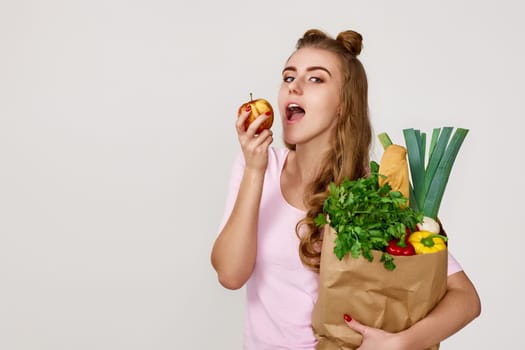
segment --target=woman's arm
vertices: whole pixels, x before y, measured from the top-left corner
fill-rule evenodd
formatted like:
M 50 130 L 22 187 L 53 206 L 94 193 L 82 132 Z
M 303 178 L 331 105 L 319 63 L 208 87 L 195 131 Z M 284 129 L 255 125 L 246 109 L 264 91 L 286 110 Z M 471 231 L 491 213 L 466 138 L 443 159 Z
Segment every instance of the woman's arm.
M 254 267 L 256 254 L 257 229 L 259 205 L 264 177 L 264 173 L 259 172 L 246 169 L 243 176 L 236 201 L 231 214 L 224 227 L 216 240 L 212 250 L 211 261 L 213 266 L 217 272 L 219 281 L 225 288 L 232 289 L 237 289 L 242 287 L 248 279 Z
M 425 349 L 444 340 L 458 331 L 480 315 L 481 309 L 480 299 L 473 285 L 470 280 L 464 272 L 460 271 L 451 275 L 447 279 L 447 291 L 444 297 L 431 313 L 408 329 L 399 333 L 405 340 L 407 345 L 405 349 Z
M 366 326 L 345 315 L 345 320 L 349 327 L 363 335 L 363 341 L 358 350 L 373 350 L 377 349 L 388 350 L 422 350 L 441 342 L 458 331 L 469 323 L 480 314 L 481 310 L 480 300 L 475 288 L 465 273 L 461 271 L 447 277 L 447 292 L 437 306 L 424 318 L 402 332 L 396 333 L 389 333 L 382 330 Z
M 255 264 L 258 220 L 259 207 L 268 159 L 268 149 L 273 139 L 271 131 L 265 130 L 256 136 L 255 132 L 260 124 L 269 117 L 263 115 L 251 124 L 248 129 L 244 130 L 244 121 L 249 114 L 246 110 L 239 117 L 236 124 L 240 143 L 246 164 L 235 203 L 230 215 L 214 244 L 211 256 L 211 263 L 217 272 L 219 281 L 227 289 L 237 289 L 242 287 L 251 275 Z

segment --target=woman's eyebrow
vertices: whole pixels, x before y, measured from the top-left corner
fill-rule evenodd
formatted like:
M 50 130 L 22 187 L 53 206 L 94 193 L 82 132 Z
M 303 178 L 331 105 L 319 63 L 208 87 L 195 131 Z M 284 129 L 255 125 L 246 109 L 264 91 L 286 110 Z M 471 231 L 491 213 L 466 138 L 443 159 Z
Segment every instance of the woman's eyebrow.
M 295 72 L 298 70 L 294 67 L 292 66 L 288 66 L 284 68 L 282 72 L 283 75 L 286 71 L 291 71 Z
M 310 67 L 309 67 L 305 70 L 308 72 L 316 70 L 322 70 L 326 72 L 330 77 L 332 76 L 329 70 L 321 66 L 312 66 Z M 286 71 L 290 71 L 297 72 L 297 71 L 296 67 L 292 66 L 288 66 L 283 69 L 282 73 L 283 75 Z

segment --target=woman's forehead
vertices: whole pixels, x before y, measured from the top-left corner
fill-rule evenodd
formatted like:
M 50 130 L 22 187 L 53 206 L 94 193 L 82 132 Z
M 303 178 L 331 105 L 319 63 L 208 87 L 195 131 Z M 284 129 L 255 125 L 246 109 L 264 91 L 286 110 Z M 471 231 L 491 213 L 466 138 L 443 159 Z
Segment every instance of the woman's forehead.
M 335 69 L 335 68 L 339 69 L 340 61 L 339 57 L 334 53 L 330 51 L 323 49 L 318 48 L 306 47 L 297 50 L 291 55 L 286 63 L 286 66 L 295 66 L 299 67 L 316 66 L 323 66 L 323 67 Z

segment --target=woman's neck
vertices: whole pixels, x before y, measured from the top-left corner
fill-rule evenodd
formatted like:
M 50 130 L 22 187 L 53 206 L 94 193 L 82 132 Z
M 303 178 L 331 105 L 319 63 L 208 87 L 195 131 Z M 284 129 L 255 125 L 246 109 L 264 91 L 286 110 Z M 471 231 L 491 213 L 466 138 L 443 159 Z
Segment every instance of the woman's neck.
M 289 170 L 293 173 L 296 180 L 303 184 L 307 184 L 314 180 L 317 175 L 321 165 L 321 163 L 325 156 L 327 150 L 314 147 L 309 147 L 305 145 L 297 145 L 293 157 L 292 163 Z

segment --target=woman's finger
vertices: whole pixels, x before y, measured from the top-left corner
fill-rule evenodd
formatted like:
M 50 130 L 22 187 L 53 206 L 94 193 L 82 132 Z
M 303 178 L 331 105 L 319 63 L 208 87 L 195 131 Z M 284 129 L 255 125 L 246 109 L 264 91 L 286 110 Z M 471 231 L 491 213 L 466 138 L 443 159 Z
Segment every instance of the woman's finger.
M 268 134 L 269 135 L 264 138 L 264 142 L 260 145 L 265 149 L 268 149 L 269 145 L 273 142 L 273 135 L 270 131 Z
M 236 128 L 239 135 L 246 133 L 251 136 L 257 135 L 256 134 L 257 129 L 271 116 L 268 114 L 261 114 L 254 120 L 249 124 L 248 128 L 245 127 L 247 120 L 251 113 L 249 109 L 245 109 L 238 117 L 236 121 Z
M 256 135 L 256 132 L 263 123 L 269 118 L 269 114 L 261 114 L 252 122 L 251 122 L 249 126 L 246 130 L 247 133 L 251 135 Z
M 364 325 L 353 319 L 347 314 L 345 314 L 344 317 L 344 319 L 347 325 L 353 330 L 359 333 L 364 336 L 365 335 L 367 330 L 369 327 Z
M 273 136 L 273 132 L 271 130 L 267 129 L 264 129 L 260 134 L 256 134 L 254 138 L 254 142 L 258 143 L 256 144 L 261 144 L 269 137 Z
M 269 145 L 273 140 L 273 133 L 269 130 L 264 130 L 261 134 L 251 137 L 247 135 L 241 137 L 241 143 L 248 152 L 256 151 L 263 149 L 267 149 L 267 145 Z
M 237 119 L 236 122 L 236 128 L 238 133 L 243 133 L 246 131 L 245 126 L 245 122 L 248 117 L 249 116 L 251 111 L 251 107 L 249 106 L 239 114 Z

